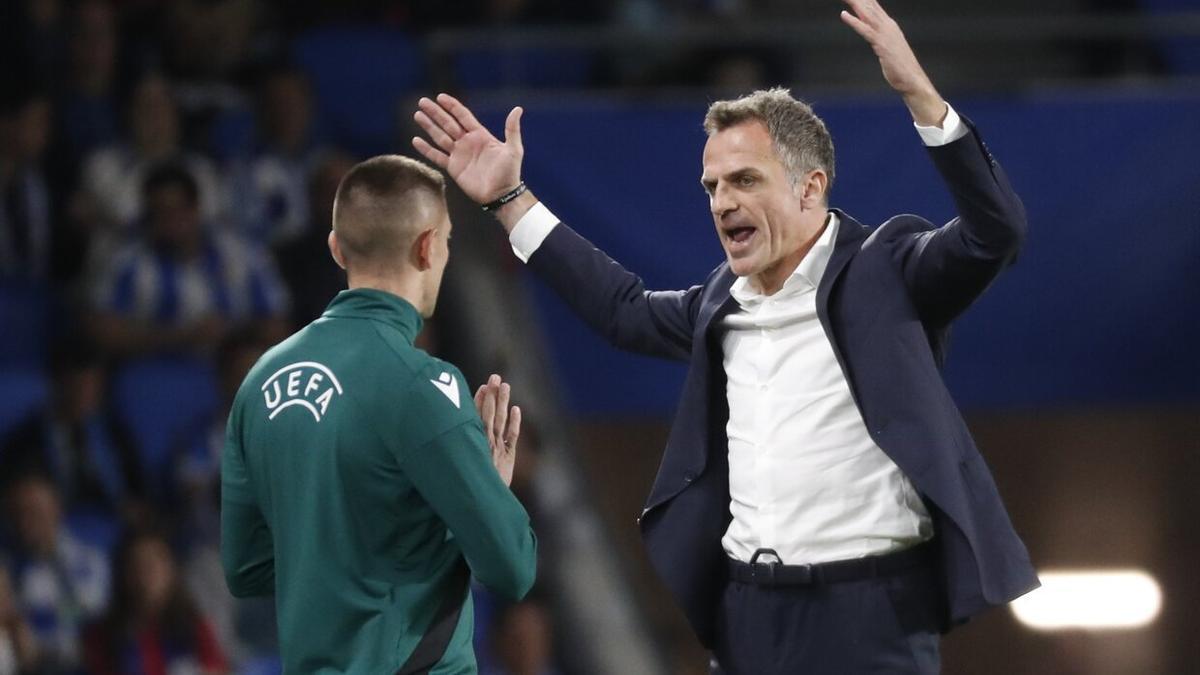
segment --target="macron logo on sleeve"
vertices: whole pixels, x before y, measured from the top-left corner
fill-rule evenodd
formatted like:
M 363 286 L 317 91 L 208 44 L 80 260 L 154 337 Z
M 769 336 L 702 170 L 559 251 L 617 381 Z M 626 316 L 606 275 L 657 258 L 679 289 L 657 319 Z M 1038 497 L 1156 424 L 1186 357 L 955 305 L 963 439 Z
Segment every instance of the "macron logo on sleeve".
M 442 372 L 438 378 L 429 381 L 453 403 L 456 408 L 461 408 L 459 388 L 455 379 L 452 375 L 447 372 Z

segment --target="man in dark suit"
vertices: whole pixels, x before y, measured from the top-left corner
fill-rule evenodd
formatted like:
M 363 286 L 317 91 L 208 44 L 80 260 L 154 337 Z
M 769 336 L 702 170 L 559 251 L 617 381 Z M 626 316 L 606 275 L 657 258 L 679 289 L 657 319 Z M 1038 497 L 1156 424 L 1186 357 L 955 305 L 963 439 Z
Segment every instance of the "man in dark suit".
M 517 253 L 593 327 L 621 348 L 690 362 L 682 399 L 661 467 L 640 522 L 650 559 L 726 673 L 934 673 L 940 669 L 938 634 L 988 607 L 1010 601 L 1038 585 L 1034 569 L 1004 510 L 997 488 L 939 375 L 948 326 L 1014 258 L 1026 232 L 1023 207 L 976 131 L 941 98 L 923 71 L 898 26 L 874 0 L 851 0 L 842 20 L 872 44 L 889 84 L 902 96 L 960 215 L 940 229 L 915 216 L 897 216 L 871 232 L 841 210 L 827 208 L 827 195 L 834 176 L 832 141 L 813 110 L 780 88 L 713 104 L 707 115 L 702 181 L 727 262 L 687 291 L 654 292 L 555 218 L 521 183 L 520 108 L 509 113 L 504 144 L 491 135 L 460 102 L 446 95 L 420 101 L 416 119 L 432 140 L 414 139 L 414 145 L 503 223 Z

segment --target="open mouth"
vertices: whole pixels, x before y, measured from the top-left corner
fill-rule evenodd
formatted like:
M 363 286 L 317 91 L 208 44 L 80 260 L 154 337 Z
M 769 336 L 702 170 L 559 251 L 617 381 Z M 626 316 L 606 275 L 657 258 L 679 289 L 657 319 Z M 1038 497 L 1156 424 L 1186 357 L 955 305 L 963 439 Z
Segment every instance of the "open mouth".
M 752 227 L 736 227 L 725 230 L 724 233 L 728 241 L 730 251 L 737 251 L 746 248 L 756 233 L 756 228 Z

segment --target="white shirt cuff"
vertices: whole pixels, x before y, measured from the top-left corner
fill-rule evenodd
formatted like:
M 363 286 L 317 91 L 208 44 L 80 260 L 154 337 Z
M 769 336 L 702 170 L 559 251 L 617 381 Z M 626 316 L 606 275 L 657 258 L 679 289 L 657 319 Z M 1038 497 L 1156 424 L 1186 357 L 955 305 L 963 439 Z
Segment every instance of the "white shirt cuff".
M 934 147 L 948 144 L 961 138 L 967 134 L 968 129 L 952 106 L 947 103 L 947 112 L 941 126 L 924 126 L 913 123 L 925 146 Z
M 538 202 L 517 221 L 509 235 L 509 240 L 515 254 L 522 262 L 526 262 L 539 247 L 554 228 L 560 222 L 543 203 Z

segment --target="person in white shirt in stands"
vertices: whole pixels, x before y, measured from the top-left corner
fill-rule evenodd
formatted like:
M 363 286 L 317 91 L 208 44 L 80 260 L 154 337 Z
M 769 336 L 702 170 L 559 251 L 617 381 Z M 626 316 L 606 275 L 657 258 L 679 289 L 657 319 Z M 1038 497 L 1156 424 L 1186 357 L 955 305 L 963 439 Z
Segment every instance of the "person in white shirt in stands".
M 416 119 L 430 139 L 414 138 L 414 146 L 503 224 L 517 254 L 584 319 L 618 347 L 690 362 L 669 443 L 640 523 L 650 559 L 714 658 L 714 671 L 742 675 L 852 673 L 936 673 L 940 670 L 939 633 L 990 607 L 1010 601 L 1038 585 L 1027 551 L 1011 526 L 995 484 L 939 374 L 950 325 L 1013 260 L 1026 232 L 1024 209 L 980 135 L 940 97 L 895 23 L 875 0 L 848 0 L 841 19 L 872 45 L 888 83 L 901 95 L 960 215 L 941 228 L 915 216 L 896 216 L 871 232 L 827 200 L 834 177 L 833 140 L 811 108 L 778 88 L 710 106 L 701 180 L 727 261 L 703 282 L 685 291 L 652 291 L 560 221 L 519 180 L 523 152 L 518 107 L 507 118 L 505 143 L 496 139 L 452 96 L 420 100 Z

